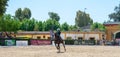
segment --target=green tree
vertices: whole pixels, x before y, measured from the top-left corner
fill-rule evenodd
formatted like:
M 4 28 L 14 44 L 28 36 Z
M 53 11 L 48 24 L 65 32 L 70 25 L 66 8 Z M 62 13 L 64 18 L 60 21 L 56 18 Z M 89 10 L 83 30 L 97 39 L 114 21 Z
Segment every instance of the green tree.
M 43 29 L 43 25 L 42 21 L 36 21 L 35 24 L 34 31 L 42 31 Z
M 22 12 L 23 18 L 30 19 L 31 15 L 31 10 L 28 8 L 24 8 L 24 10 Z
M 29 31 L 34 31 L 35 26 L 35 22 L 36 22 L 34 18 L 33 19 L 29 20 L 31 19 L 24 19 L 21 23 L 20 30 Z
M 15 17 L 21 21 L 22 21 L 23 18 L 22 13 L 22 9 L 20 8 L 18 8 L 15 13 Z
M 10 32 L 14 31 L 15 32 L 19 29 L 20 25 L 20 24 L 19 20 L 12 18 L 10 14 L 8 14 L 4 15 L 1 19 L 0 24 L 0 31 L 6 32 Z
M 15 17 L 17 18 L 21 21 L 24 19 L 30 19 L 31 15 L 31 12 L 29 8 L 24 8 L 24 10 L 23 10 L 20 8 L 18 8 L 15 13 Z
M 48 14 L 51 19 L 56 19 L 54 20 L 59 21 L 60 19 L 59 15 L 58 14 L 53 12 L 49 12 Z
M 39 31 L 39 29 L 38 22 L 35 23 L 34 31 Z
M 43 27 L 42 31 L 46 31 L 47 25 L 46 27 L 46 23 L 45 20 L 42 24 L 42 29 Z
M 28 22 L 30 22 L 26 19 L 27 20 L 23 20 L 21 23 L 20 30 L 27 31 L 28 27 Z
M 38 27 L 39 31 L 42 31 L 43 29 L 43 25 L 42 21 L 39 21 L 38 23 Z
M 69 25 L 69 29 L 70 31 L 74 29 L 73 26 L 74 25 Z
M 56 30 L 59 28 L 60 28 L 60 23 L 58 21 L 54 20 L 53 21 L 53 29 Z
M 53 20 L 52 19 L 48 19 L 47 21 L 46 19 L 46 30 L 48 31 L 52 28 L 53 24 Z
M 34 30 L 37 31 L 42 31 L 43 30 L 43 26 L 42 21 L 36 21 L 35 24 Z
M 77 11 L 75 20 L 75 24 L 79 27 L 83 27 L 89 25 L 93 23 L 93 21 L 90 17 L 89 14 L 86 13 L 79 10 L 80 11 Z
M 114 22 L 120 22 L 120 4 L 114 8 L 114 11 L 116 12 L 114 12 L 110 14 L 109 13 L 109 18 L 114 20 Z
M 28 31 L 34 31 L 36 21 L 33 17 L 33 19 L 29 20 L 28 25 Z
M 66 22 L 61 25 L 61 30 L 66 31 L 70 30 L 69 29 L 69 26 Z
M 6 10 L 6 6 L 8 6 L 7 2 L 10 0 L 0 0 L 0 17 L 4 14 Z
M 105 31 L 105 26 L 103 24 L 95 22 L 95 23 L 91 25 L 91 29 L 92 31 L 96 30 Z
M 54 20 L 51 19 L 49 19 L 45 21 L 43 25 L 46 32 L 47 31 L 48 31 L 52 29 L 55 30 L 57 30 L 57 28 L 60 28 L 60 23 L 57 21 L 53 19 Z

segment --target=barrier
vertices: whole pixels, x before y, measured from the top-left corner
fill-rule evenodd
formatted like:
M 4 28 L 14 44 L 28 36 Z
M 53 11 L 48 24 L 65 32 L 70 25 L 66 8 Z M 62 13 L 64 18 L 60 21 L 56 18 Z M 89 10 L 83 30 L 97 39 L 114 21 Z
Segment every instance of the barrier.
M 5 45 L 8 46 L 15 46 L 15 40 L 5 40 Z
M 5 44 L 5 40 L 1 39 L 0 40 L 0 46 L 4 46 Z
M 54 41 L 50 42 L 52 41 L 48 40 L 36 39 L 24 39 L 14 38 L 8 39 L 10 38 L 0 38 L 0 46 L 16 46 L 14 45 L 18 46 L 22 46 L 35 45 L 51 45 L 52 42 L 52 45 L 54 45 Z M 100 41 L 92 40 L 64 40 L 66 45 L 100 45 Z M 120 41 L 116 42 L 119 43 L 120 46 Z M 110 45 L 112 45 L 111 43 Z
M 30 44 L 33 45 L 50 45 L 51 43 L 51 41 L 49 40 L 40 40 L 32 39 L 31 41 L 30 39 Z
M 17 40 L 16 42 L 16 46 L 28 46 L 28 41 L 24 40 Z

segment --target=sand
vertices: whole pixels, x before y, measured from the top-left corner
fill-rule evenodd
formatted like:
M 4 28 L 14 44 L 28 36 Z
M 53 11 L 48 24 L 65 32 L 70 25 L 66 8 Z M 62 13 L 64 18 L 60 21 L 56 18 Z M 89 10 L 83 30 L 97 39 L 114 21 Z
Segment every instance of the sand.
M 42 46 L 12 46 L 6 47 L 8 46 L 1 47 L 0 45 L 0 57 L 120 57 L 120 46 L 83 46 L 77 45 L 79 46 L 73 45 L 67 45 L 66 47 L 67 51 L 65 53 L 63 48 L 61 45 L 61 53 L 57 53 L 57 51 L 55 47 L 56 46 L 48 45 L 44 45 Z

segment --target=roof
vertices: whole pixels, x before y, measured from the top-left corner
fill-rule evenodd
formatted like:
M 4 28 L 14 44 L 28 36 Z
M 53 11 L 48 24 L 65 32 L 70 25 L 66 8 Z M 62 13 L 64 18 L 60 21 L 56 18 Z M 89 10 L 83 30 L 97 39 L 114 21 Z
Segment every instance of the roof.
M 120 22 L 106 22 L 102 24 L 106 25 L 119 25 L 120 23 Z
M 90 25 L 88 25 L 80 28 L 84 31 L 90 31 L 91 29 L 90 30 Z
M 23 32 L 22 30 L 21 32 L 17 32 L 17 34 L 49 34 L 51 32 L 47 31 L 46 32 L 44 31 L 25 31 Z

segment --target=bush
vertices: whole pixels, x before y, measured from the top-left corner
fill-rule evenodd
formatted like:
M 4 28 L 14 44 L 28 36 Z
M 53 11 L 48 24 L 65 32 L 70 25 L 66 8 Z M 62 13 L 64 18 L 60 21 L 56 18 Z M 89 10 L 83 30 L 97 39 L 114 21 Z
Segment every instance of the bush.
M 78 40 L 75 40 L 74 43 L 74 45 L 79 45 L 79 44 Z
M 66 41 L 67 40 L 72 40 L 72 37 L 67 37 Z
M 74 45 L 74 40 L 65 40 L 65 44 L 70 45 Z

